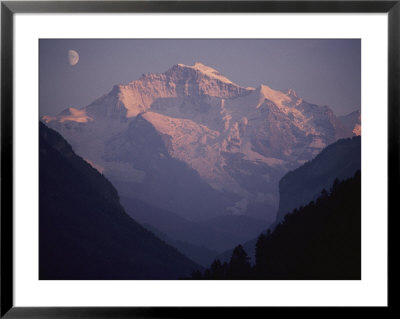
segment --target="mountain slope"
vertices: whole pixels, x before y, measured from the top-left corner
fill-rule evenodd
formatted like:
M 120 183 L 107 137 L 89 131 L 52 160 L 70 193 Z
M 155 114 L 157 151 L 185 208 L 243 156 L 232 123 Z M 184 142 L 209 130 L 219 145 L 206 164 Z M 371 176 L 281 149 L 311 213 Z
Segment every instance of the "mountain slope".
M 52 280 L 91 279 L 99 280 L 106 279 L 176 279 L 190 274 L 200 267 L 137 223 L 126 214 L 119 202 L 118 194 L 114 188 L 104 177 L 81 158 L 75 154 L 71 147 L 59 134 L 40 123 L 39 140 L 39 253 L 39 278 Z
M 145 173 L 141 183 L 128 180 L 122 180 L 111 173 L 110 179 L 117 188 L 121 189 L 121 195 L 128 197 L 134 196 L 148 203 L 157 203 L 157 206 L 182 215 L 189 219 L 195 220 L 208 218 L 214 216 L 217 212 L 224 212 L 229 202 L 233 200 L 232 195 L 221 193 L 216 191 L 200 177 L 198 173 L 184 162 L 178 160 L 168 153 L 168 136 L 159 134 L 148 121 L 144 119 L 142 115 L 138 115 L 124 132 L 116 135 L 104 143 L 104 159 L 109 162 L 115 162 L 130 165 L 134 162 L 135 169 Z M 207 201 L 202 200 L 207 197 Z
M 361 169 L 361 137 L 353 137 L 353 138 L 340 140 L 330 145 L 326 148 L 311 161 L 293 171 L 286 174 L 279 182 L 280 197 L 276 223 L 280 222 L 287 213 L 317 198 L 323 189 L 329 190 L 335 179 L 343 180 L 352 176 L 356 171 Z
M 284 221 L 276 227 L 272 233 L 259 237 L 256 246 L 256 269 L 260 278 L 267 279 L 300 279 L 305 280 L 309 279 L 326 280 L 361 280 L 361 172 L 357 171 L 353 177 L 340 182 L 335 183 L 329 191 L 321 194 L 316 201 L 310 202 L 305 206 L 285 216 Z

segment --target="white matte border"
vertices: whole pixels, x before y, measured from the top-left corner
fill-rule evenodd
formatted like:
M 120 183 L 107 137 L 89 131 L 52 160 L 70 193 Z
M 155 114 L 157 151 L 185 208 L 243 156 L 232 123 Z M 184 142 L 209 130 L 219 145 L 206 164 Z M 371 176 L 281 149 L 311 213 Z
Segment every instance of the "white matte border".
M 387 115 L 387 14 L 73 14 L 15 14 L 14 80 L 14 148 L 14 276 L 15 306 L 255 306 L 387 306 L 387 298 Z M 38 38 L 362 38 L 362 281 L 38 281 L 38 63 Z

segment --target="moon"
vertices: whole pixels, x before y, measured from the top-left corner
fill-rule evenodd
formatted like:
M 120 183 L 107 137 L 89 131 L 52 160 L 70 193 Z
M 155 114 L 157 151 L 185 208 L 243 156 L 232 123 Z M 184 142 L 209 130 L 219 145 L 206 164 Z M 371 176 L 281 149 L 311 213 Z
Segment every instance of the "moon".
M 68 53 L 68 61 L 71 66 L 72 66 L 76 65 L 79 61 L 79 54 L 74 50 L 69 50 Z

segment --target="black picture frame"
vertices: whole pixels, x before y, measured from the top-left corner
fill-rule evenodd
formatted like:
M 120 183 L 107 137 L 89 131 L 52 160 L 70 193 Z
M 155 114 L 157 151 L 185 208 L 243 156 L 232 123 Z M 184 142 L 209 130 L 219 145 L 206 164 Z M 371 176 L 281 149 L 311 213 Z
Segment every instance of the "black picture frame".
M 336 13 L 388 13 L 388 67 L 388 138 L 388 183 L 389 222 L 397 206 L 397 190 L 399 186 L 399 156 L 400 132 L 399 128 L 400 80 L 400 1 L 369 1 L 361 0 L 359 1 L 1 1 L 1 8 L 1 276 L 0 317 L 11 318 L 130 318 L 134 317 L 171 318 L 182 317 L 186 318 L 212 316 L 242 315 L 246 318 L 270 314 L 279 311 L 296 311 L 296 315 L 300 316 L 310 309 L 306 307 L 299 308 L 261 307 L 244 308 L 174 307 L 147 308 L 143 307 L 91 307 L 87 308 L 69 307 L 56 308 L 48 307 L 28 308 L 14 307 L 13 300 L 13 17 L 15 13 L 99 13 L 146 12 L 173 13 L 210 12 L 244 12 L 248 13 L 265 12 L 278 13 L 283 12 Z M 392 295 L 389 290 L 388 307 L 376 308 L 378 312 L 392 310 Z M 322 314 L 327 310 L 323 307 L 312 309 Z M 329 308 L 333 315 L 344 308 Z M 389 228 L 389 252 L 392 247 L 390 237 L 391 233 Z M 371 312 L 370 308 L 357 308 L 358 310 Z

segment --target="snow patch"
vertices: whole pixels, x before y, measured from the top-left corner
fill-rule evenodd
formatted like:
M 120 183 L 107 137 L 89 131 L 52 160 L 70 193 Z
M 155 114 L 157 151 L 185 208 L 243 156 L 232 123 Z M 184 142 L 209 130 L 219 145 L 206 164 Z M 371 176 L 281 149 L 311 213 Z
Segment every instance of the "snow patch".
M 352 132 L 357 136 L 360 136 L 361 134 L 361 126 L 360 124 L 356 124 Z
M 280 159 L 270 157 L 266 157 L 257 152 L 253 151 L 252 148 L 252 144 L 249 142 L 247 142 L 242 146 L 241 151 L 245 156 L 244 158 L 250 161 L 259 162 L 257 161 L 262 162 L 267 164 L 270 166 L 276 166 L 283 165 L 284 161 Z
M 67 111 L 70 114 L 64 114 L 52 117 L 53 116 L 43 116 L 42 119 L 46 124 L 53 121 L 58 121 L 56 122 L 62 123 L 68 121 L 70 121 L 80 123 L 85 123 L 91 121 L 93 121 L 93 118 L 92 118 L 86 114 L 86 110 L 84 109 L 78 109 L 70 107 Z

